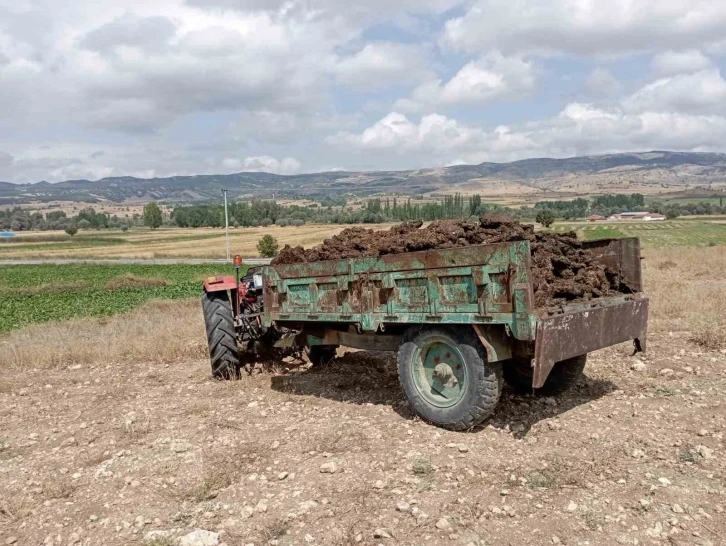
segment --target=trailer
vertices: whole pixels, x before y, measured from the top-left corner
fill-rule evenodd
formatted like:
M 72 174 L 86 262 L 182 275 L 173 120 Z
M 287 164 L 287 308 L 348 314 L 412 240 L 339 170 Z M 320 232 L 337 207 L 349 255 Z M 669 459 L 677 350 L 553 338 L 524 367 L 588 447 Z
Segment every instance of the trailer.
M 491 414 L 499 399 L 504 381 L 519 391 L 556 396 L 574 385 L 582 374 L 590 351 L 633 340 L 635 351 L 645 351 L 649 301 L 643 292 L 638 238 L 624 238 L 581 243 L 632 289 L 632 293 L 565 304 L 554 314 L 534 308 L 529 241 L 521 241 L 360 258 L 271 266 L 251 270 L 243 280 L 236 276 L 213 277 L 205 281 L 202 299 L 213 374 L 221 379 L 239 376 L 239 347 L 260 342 L 306 349 L 314 367 L 332 360 L 339 345 L 370 351 L 397 351 L 400 386 L 416 412 L 428 422 L 454 431 L 474 428 Z

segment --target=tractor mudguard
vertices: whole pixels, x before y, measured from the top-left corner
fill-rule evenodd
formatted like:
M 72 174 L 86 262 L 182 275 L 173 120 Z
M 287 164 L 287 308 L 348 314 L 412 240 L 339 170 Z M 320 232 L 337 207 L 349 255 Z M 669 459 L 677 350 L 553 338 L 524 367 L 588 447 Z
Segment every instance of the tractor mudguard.
M 204 279 L 204 289 L 206 293 L 221 291 L 232 290 L 236 290 L 238 286 L 236 278 L 233 276 L 215 276 Z

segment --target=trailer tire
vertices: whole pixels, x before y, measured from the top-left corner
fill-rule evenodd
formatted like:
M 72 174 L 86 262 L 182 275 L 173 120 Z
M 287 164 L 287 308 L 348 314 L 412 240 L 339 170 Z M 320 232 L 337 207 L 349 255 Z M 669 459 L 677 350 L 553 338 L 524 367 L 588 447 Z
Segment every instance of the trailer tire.
M 416 413 L 426 421 L 444 428 L 458 431 L 471 429 L 486 419 L 494 410 L 499 400 L 502 383 L 501 364 L 487 362 L 485 350 L 471 328 L 413 327 L 406 331 L 398 352 L 398 371 L 401 387 Z
M 544 396 L 554 396 L 564 393 L 576 384 L 582 377 L 587 360 L 586 354 L 555 363 L 542 388 L 532 388 L 533 372 L 529 360 L 514 360 L 510 363 L 505 364 L 503 373 L 505 381 L 515 390 L 524 394 L 532 394 Z
M 209 350 L 212 374 L 215 378 L 228 380 L 233 379 L 238 379 L 240 375 L 240 360 L 235 332 L 233 311 L 229 297 L 226 291 L 218 292 L 204 292 L 201 297 Z
M 308 355 L 310 361 L 313 368 L 320 368 L 330 363 L 336 356 L 337 346 L 319 345 L 314 345 L 310 347 Z

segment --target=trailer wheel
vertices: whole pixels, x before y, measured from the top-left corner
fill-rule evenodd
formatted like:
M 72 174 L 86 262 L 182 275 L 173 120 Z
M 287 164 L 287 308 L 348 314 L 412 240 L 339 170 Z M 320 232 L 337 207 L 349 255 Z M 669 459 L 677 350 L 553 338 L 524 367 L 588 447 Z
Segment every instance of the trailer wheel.
M 337 346 L 317 345 L 310 346 L 308 356 L 313 368 L 318 368 L 329 364 L 336 356 Z
M 499 400 L 502 381 L 500 363 L 487 363 L 485 350 L 471 328 L 450 329 L 437 327 L 424 328 L 416 327 L 408 330 L 403 337 L 403 342 L 398 353 L 398 367 L 399 379 L 403 390 L 414 409 L 424 420 L 451 430 L 467 430 L 479 424 L 492 413 Z
M 233 311 L 227 292 L 221 291 L 219 292 L 204 292 L 201 297 L 209 350 L 212 374 L 215 378 L 224 379 L 239 379 L 240 365 L 237 342 L 235 333 Z
M 576 384 L 582 376 L 587 360 L 587 354 L 555 363 L 542 388 L 532 389 L 533 373 L 529 360 L 514 360 L 510 363 L 505 364 L 503 371 L 505 381 L 515 390 L 521 393 L 548 396 L 558 395 L 568 390 Z

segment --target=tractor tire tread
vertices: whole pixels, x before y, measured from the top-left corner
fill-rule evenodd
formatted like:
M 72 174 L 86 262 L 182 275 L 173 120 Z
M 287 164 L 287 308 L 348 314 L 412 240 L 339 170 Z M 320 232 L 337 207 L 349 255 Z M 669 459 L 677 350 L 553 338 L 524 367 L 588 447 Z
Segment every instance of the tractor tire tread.
M 398 354 L 398 376 L 403 390 L 417 414 L 428 422 L 451 430 L 460 431 L 472 429 L 491 415 L 499 401 L 502 383 L 502 369 L 500 363 L 487 363 L 485 348 L 472 332 L 465 328 L 451 328 L 432 327 L 410 329 L 405 333 Z M 468 405 L 461 408 L 457 415 L 447 417 L 442 415 L 436 416 L 432 406 L 422 399 L 410 380 L 410 367 L 416 348 L 416 340 L 422 335 L 438 335 L 449 338 L 456 343 L 466 360 L 470 362 L 470 371 L 476 372 L 472 399 Z
M 524 363 L 511 362 L 504 366 L 504 378 L 508 385 L 518 392 L 524 394 L 534 394 L 540 396 L 557 396 L 567 391 L 577 384 L 583 374 L 587 361 L 587 354 L 556 362 L 543 386 L 539 388 L 532 388 L 532 375 L 517 373 L 517 366 L 525 366 Z
M 226 292 L 203 292 L 202 297 L 202 304 L 212 372 L 213 376 L 220 379 L 231 379 L 239 377 L 239 358 L 232 307 Z

